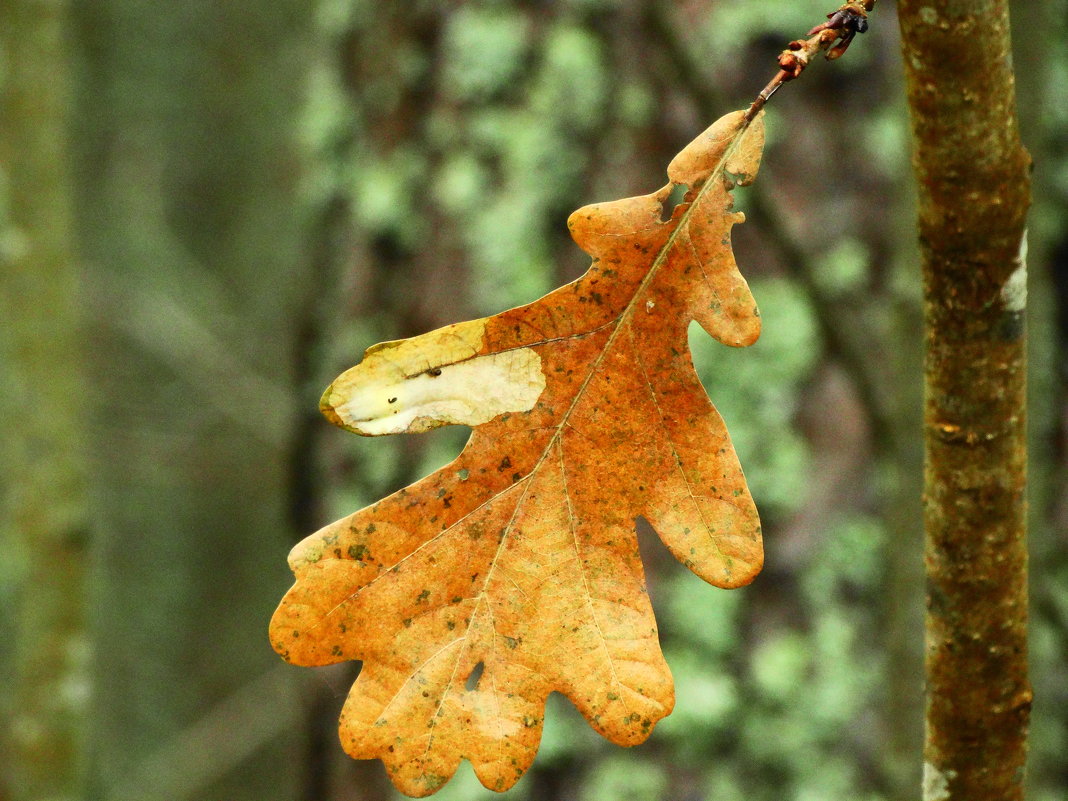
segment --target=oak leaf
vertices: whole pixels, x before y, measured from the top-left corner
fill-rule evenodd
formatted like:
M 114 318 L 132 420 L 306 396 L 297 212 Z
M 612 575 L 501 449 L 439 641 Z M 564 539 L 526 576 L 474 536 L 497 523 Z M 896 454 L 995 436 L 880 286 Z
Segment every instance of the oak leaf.
M 319 531 L 294 547 L 289 560 L 297 579 L 271 620 L 272 645 L 287 661 L 307 666 L 361 659 L 364 664 L 341 712 L 340 737 L 352 758 L 382 758 L 398 790 L 415 797 L 431 794 L 446 782 L 466 757 L 485 787 L 505 791 L 530 767 L 540 740 L 546 697 L 555 690 L 570 698 L 597 732 L 622 746 L 641 743 L 675 703 L 671 675 L 662 655 L 636 540 L 635 518 L 645 517 L 674 555 L 702 579 L 724 588 L 749 583 L 763 564 L 759 520 L 728 434 L 695 373 L 686 341 L 691 319 L 726 346 L 748 346 L 759 336 L 759 312 L 730 250 L 730 228 L 745 217 L 732 209 L 731 188 L 755 178 L 763 142 L 763 123 L 736 112 L 719 119 L 668 165 L 669 184 L 652 194 L 582 207 L 567 221 L 573 238 L 594 260 L 585 276 L 526 306 L 368 349 L 362 362 L 339 377 L 323 395 L 322 410 L 335 423 L 363 435 L 421 431 L 450 423 L 474 427 L 459 458 L 421 481 Z M 666 222 L 661 209 L 676 185 L 690 189 Z

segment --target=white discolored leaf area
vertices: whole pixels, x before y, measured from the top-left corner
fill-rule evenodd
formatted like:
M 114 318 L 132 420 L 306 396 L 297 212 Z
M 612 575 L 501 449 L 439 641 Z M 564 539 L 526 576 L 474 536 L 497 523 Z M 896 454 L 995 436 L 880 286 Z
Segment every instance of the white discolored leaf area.
M 421 432 L 447 424 L 480 425 L 503 413 L 530 411 L 547 384 L 538 354 L 528 347 L 476 356 L 483 347 L 485 320 L 476 320 L 449 326 L 412 339 L 379 344 L 367 350 L 363 362 L 341 375 L 324 393 L 320 406 L 330 419 L 347 429 L 366 436 Z

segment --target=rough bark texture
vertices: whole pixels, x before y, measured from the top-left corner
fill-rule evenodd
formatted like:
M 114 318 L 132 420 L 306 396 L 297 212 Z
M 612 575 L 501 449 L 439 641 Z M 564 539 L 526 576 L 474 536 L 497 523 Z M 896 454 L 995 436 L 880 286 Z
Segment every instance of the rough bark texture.
M 5 422 L 0 448 L 0 596 L 0 720 L 0 798 L 17 801 L 74 799 L 81 783 L 83 730 L 87 693 L 83 603 L 85 532 L 84 450 L 79 446 L 85 391 L 80 369 L 76 274 L 69 209 L 70 191 L 66 168 L 69 81 L 65 27 L 66 3 L 17 0 L 0 5 L 0 266 L 0 417 Z
M 919 192 L 919 222 L 925 297 L 926 363 L 926 438 L 925 513 L 928 586 L 926 636 L 927 695 L 924 798 L 928 801 L 1022 799 L 1027 727 L 1031 699 L 1026 660 L 1025 338 L 1026 276 L 1023 245 L 1030 193 L 1029 159 L 1018 138 L 1007 3 L 995 0 L 959 0 L 935 4 L 904 0 L 899 7 Z

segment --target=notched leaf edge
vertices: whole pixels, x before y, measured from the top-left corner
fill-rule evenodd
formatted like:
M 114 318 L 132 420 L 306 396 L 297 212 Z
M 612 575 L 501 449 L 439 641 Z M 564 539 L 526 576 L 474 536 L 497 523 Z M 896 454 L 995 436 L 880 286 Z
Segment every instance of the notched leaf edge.
M 526 307 L 368 348 L 363 362 L 340 376 L 323 395 L 322 408 L 331 420 L 356 433 L 375 435 L 463 422 L 476 430 L 458 460 L 419 483 L 321 530 L 294 548 L 289 561 L 298 578 L 272 620 L 272 644 L 288 661 L 312 665 L 362 658 L 365 665 L 342 712 L 341 739 L 352 757 L 383 759 L 397 787 L 412 796 L 429 795 L 441 786 L 466 756 L 485 787 L 506 790 L 523 774 L 537 750 L 547 693 L 562 690 L 601 734 L 624 745 L 642 742 L 674 704 L 670 674 L 661 654 L 633 531 L 634 517 L 645 516 L 678 559 L 707 581 L 725 587 L 746 585 L 762 565 L 759 521 L 723 425 L 695 375 L 685 342 L 690 318 L 726 345 L 749 345 L 760 332 L 754 302 L 730 252 L 730 227 L 744 218 L 732 209 L 731 188 L 755 178 L 763 136 L 761 119 L 746 127 L 739 111 L 716 122 L 671 162 L 668 187 L 650 195 L 583 207 L 568 220 L 575 239 L 595 260 L 583 278 Z M 660 220 L 662 193 L 680 182 L 691 188 L 666 224 Z M 635 429 L 626 415 L 652 415 L 662 430 Z M 478 664 L 484 667 L 474 689 L 465 685 Z M 563 367 L 588 363 L 581 380 Z M 639 253 L 654 257 L 642 274 Z

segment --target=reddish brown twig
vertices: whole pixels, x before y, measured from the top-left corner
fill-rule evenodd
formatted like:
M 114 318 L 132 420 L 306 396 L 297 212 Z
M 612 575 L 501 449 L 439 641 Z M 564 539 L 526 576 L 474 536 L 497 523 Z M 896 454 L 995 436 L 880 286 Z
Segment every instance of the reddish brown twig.
M 778 57 L 780 70 L 760 93 L 746 112 L 746 121 L 753 119 L 775 92 L 785 83 L 798 77 L 817 53 L 825 51 L 827 60 L 834 60 L 845 53 L 856 34 L 865 32 L 868 27 L 867 15 L 874 7 L 877 0 L 862 0 L 858 2 L 848 2 L 827 15 L 828 21 L 815 26 L 809 31 L 807 39 L 791 41 Z

